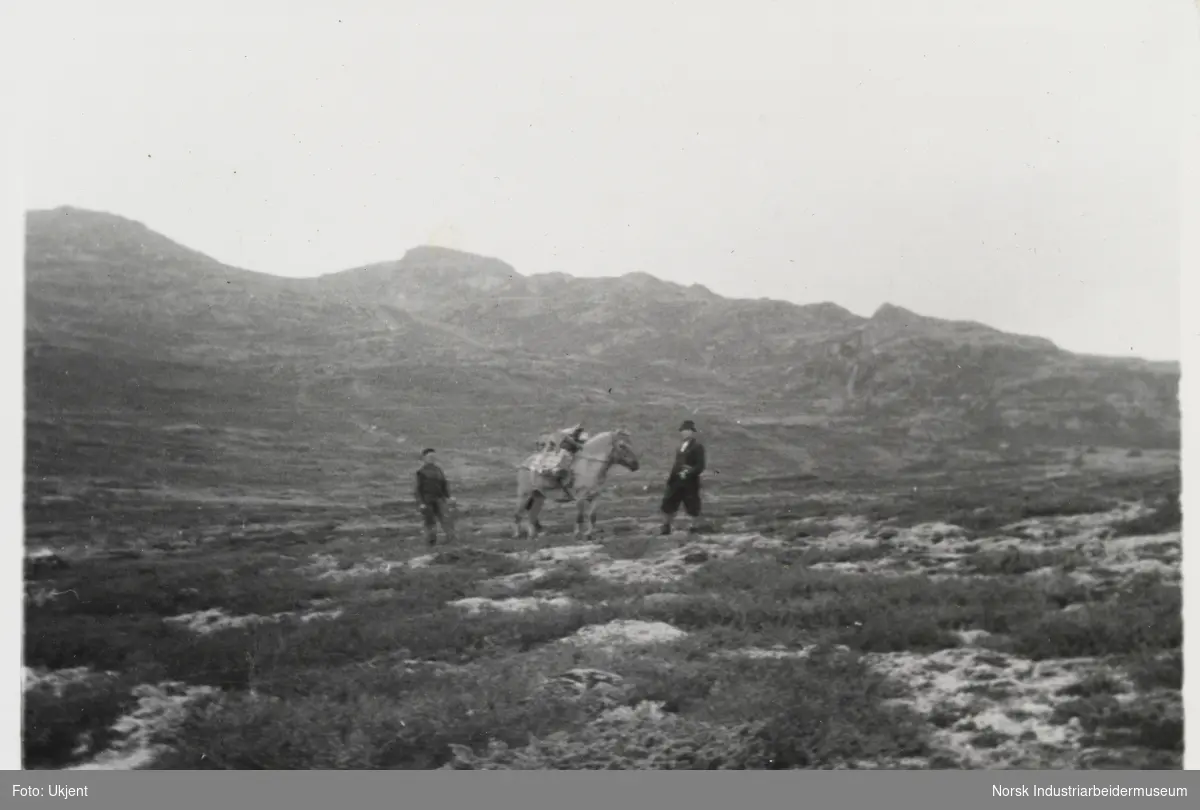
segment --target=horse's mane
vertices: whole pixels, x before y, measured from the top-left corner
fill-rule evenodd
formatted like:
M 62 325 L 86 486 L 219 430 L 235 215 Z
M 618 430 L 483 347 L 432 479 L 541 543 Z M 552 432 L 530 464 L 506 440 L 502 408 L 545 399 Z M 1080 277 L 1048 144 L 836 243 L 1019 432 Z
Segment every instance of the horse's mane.
M 624 427 L 617 428 L 598 432 L 592 435 L 584 444 L 588 444 L 602 438 L 610 437 L 630 439 L 630 432 Z

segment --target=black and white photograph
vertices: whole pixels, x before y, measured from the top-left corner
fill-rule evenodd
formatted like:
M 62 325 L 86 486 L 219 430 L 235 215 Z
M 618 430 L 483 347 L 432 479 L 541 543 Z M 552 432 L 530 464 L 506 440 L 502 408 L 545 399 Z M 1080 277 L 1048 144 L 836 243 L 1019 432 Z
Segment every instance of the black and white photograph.
M 22 343 L 11 465 L 20 464 L 20 631 L 20 764 L 22 770 L 1181 770 L 1185 768 L 1181 412 L 1184 105 L 1200 21 L 1196 3 L 1137 0 L 820 0 L 720 2 L 144 2 L 11 4 L 22 251 L 9 324 Z

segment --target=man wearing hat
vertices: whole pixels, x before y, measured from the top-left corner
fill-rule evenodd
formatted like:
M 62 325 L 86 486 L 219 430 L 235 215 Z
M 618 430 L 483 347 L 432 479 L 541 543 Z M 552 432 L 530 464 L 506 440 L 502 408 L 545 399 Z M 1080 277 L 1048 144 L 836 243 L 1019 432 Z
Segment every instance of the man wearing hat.
M 417 470 L 415 495 L 423 520 L 426 539 L 429 545 L 436 545 L 437 537 L 436 526 L 440 523 L 448 541 L 454 542 L 455 534 L 452 509 L 455 503 L 450 494 L 448 483 L 443 471 L 436 463 L 436 451 L 432 448 L 426 448 L 422 453 L 423 465 Z
M 662 535 L 670 535 L 673 518 L 681 504 L 692 522 L 701 514 L 700 477 L 706 466 L 705 447 L 695 438 L 696 426 L 692 420 L 684 420 L 679 429 L 682 439 L 669 475 L 661 508 L 663 515 Z M 689 535 L 695 532 L 694 525 L 689 524 Z

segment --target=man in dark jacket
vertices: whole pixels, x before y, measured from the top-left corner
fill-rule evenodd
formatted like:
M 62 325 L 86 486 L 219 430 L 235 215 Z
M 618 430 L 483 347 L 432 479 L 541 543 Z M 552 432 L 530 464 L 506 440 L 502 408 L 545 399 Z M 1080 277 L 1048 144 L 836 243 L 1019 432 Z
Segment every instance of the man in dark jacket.
M 440 523 L 448 541 L 454 542 L 455 534 L 452 510 L 455 502 L 451 496 L 447 480 L 442 470 L 436 463 L 435 449 L 427 448 L 422 453 L 423 464 L 416 473 L 416 482 L 415 495 L 423 520 L 426 539 L 429 545 L 434 545 L 437 540 L 436 526 Z
M 670 535 L 673 518 L 682 504 L 690 520 L 688 534 L 695 534 L 694 522 L 701 512 L 701 476 L 706 466 L 706 455 L 704 446 L 695 438 L 696 428 L 693 420 L 685 420 L 679 428 L 683 440 L 676 454 L 675 460 L 669 475 L 661 508 L 663 515 L 662 535 Z

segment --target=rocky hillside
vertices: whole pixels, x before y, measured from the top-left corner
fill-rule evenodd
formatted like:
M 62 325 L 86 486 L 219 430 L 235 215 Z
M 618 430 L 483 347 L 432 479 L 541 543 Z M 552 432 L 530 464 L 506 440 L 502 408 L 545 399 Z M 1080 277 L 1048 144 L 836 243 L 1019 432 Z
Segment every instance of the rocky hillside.
M 600 427 L 622 422 L 637 431 L 646 453 L 666 451 L 678 418 L 696 414 L 728 464 L 756 474 L 804 469 L 897 468 L 941 448 L 1002 448 L 1032 444 L 1167 447 L 1179 445 L 1178 365 L 1086 357 L 1063 351 L 1046 340 L 1004 333 L 983 325 L 932 319 L 889 305 L 865 319 L 831 303 L 807 304 L 723 298 L 700 286 L 683 287 L 642 274 L 592 280 L 557 274 L 526 276 L 499 260 L 430 247 L 416 247 L 399 260 L 308 279 L 285 279 L 228 267 L 119 216 L 70 208 L 31 212 L 27 221 L 27 393 L 31 470 L 143 470 L 149 456 L 177 459 L 154 468 L 159 479 L 215 466 L 236 450 L 195 435 L 173 452 L 105 438 L 101 423 L 123 424 L 130 434 L 153 425 L 278 431 L 292 447 L 309 447 L 315 458 L 344 458 L 340 465 L 314 462 L 311 480 L 360 467 L 363 457 L 394 458 L 397 442 L 438 442 L 477 459 L 480 473 L 505 471 L 537 432 L 566 418 Z M 240 459 L 263 459 L 246 445 Z
M 504 262 L 426 246 L 412 250 L 402 260 L 325 276 L 316 283 L 343 303 L 375 301 L 512 352 L 560 358 L 577 367 L 626 368 L 646 389 L 643 397 L 654 398 L 654 386 L 681 389 L 716 412 L 795 422 L 797 416 L 857 417 L 879 428 L 902 428 L 918 437 L 961 440 L 984 438 L 1108 442 L 1160 445 L 1178 442 L 1177 365 L 1083 357 L 1062 350 L 1046 339 L 1004 333 L 981 324 L 932 319 L 886 304 L 867 320 L 831 303 L 797 305 L 772 300 L 730 300 L 699 286 L 683 287 L 640 274 L 601 279 L 577 279 L 561 274 L 525 277 Z

